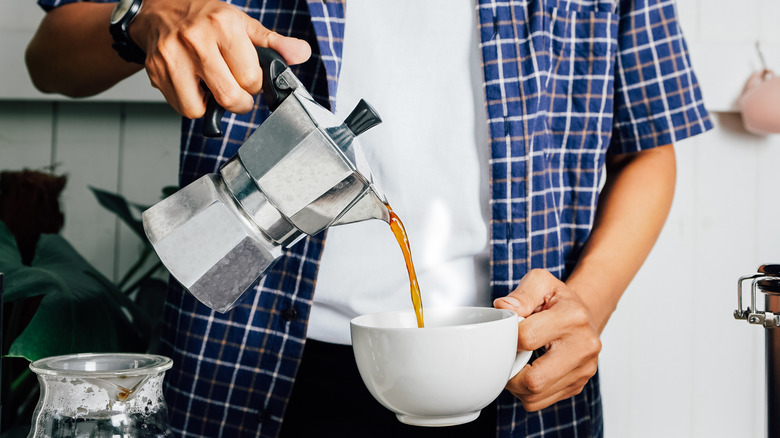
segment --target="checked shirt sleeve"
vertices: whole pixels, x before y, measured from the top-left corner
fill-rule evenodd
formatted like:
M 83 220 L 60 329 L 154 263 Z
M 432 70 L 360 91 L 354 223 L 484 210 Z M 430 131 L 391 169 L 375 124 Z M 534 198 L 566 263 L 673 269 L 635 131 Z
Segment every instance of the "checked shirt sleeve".
M 618 8 L 619 18 L 618 50 L 615 71 L 615 98 L 613 134 L 609 152 L 613 154 L 634 152 L 668 144 L 702 133 L 712 128 L 712 123 L 704 106 L 700 89 L 689 59 L 687 46 L 680 27 L 674 0 L 621 0 Z

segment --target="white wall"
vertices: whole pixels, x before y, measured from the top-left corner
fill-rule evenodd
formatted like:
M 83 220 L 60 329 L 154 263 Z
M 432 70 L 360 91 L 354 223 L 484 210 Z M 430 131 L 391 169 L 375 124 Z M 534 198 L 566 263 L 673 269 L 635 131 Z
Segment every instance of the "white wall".
M 763 437 L 764 414 L 763 329 L 732 318 L 736 304 L 736 282 L 739 276 L 753 272 L 761 263 L 780 263 L 780 235 L 775 226 L 780 210 L 773 196 L 780 183 L 780 135 L 763 138 L 744 133 L 738 113 L 726 112 L 713 114 L 717 130 L 678 144 L 678 186 L 671 215 L 655 249 L 630 287 L 604 333 L 601 366 L 607 437 Z M 0 89 L 0 169 L 40 168 L 58 162 L 57 170 L 71 175 L 62 201 L 66 214 L 65 235 L 86 258 L 112 277 L 124 271 L 137 254 L 137 239 L 94 201 L 87 184 L 120 192 L 140 203 L 154 203 L 162 186 L 176 183 L 178 118 L 166 105 L 155 103 L 115 103 L 115 99 L 130 100 L 138 94 L 101 97 L 92 103 L 54 102 L 25 88 L 26 79 L 18 66 L 2 71 L 2 84 L 12 79 L 17 85 Z M 758 67 L 753 42 L 760 39 L 770 66 L 780 70 L 780 0 L 679 0 L 679 7 L 707 101 L 713 109 L 729 111 L 748 74 Z M 30 26 L 14 29 L 21 20 L 34 25 L 41 14 L 30 7 L 32 0 L 1 0 L 19 11 L 16 18 L 0 12 L 0 24 L 20 34 L 15 41 L 29 40 Z M 21 62 L 19 44 L 0 35 L 1 66 Z M 156 100 L 153 93 L 141 100 Z
M 137 260 L 141 245 L 140 239 L 113 215 L 98 204 L 89 186 L 123 194 L 132 202 L 150 205 L 160 200 L 162 187 L 177 184 L 179 116 L 165 104 L 94 102 L 44 102 L 0 100 L 0 170 L 42 169 L 55 164 L 56 174 L 67 174 L 68 181 L 60 200 L 65 217 L 65 225 L 62 233 L 88 261 L 110 278 L 117 279 Z
M 780 157 L 780 138 L 760 139 L 741 132 L 739 115 L 729 114 L 717 117 L 717 131 L 677 145 L 678 186 L 671 214 L 662 235 L 646 263 L 626 293 L 603 335 L 604 349 L 601 358 L 607 437 L 758 437 L 763 435 L 764 414 L 763 329 L 732 318 L 736 304 L 736 282 L 741 275 L 752 273 L 760 264 L 779 260 L 780 236 L 776 230 L 778 207 L 771 202 L 771 195 L 780 182 L 775 165 Z
M 780 208 L 773 198 L 780 183 L 780 135 L 762 138 L 744 132 L 738 112 L 714 113 L 715 131 L 677 144 L 678 184 L 672 211 L 656 247 L 628 290 L 603 335 L 604 348 L 601 358 L 606 437 L 760 437 L 765 435 L 764 364 L 763 328 L 732 319 L 732 313 L 736 308 L 736 286 L 739 276 L 754 272 L 761 263 L 777 263 L 780 258 L 780 234 L 776 226 Z M 759 41 L 770 68 L 780 72 L 780 0 L 677 0 L 684 31 L 690 43 L 694 65 L 701 80 L 705 98 L 711 110 L 731 110 L 748 75 L 760 67 L 754 44 Z

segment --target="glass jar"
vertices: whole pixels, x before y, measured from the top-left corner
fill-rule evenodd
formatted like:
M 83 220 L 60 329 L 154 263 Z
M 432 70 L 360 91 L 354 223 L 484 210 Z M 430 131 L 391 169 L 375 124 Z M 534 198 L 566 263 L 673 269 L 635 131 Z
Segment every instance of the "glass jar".
M 28 438 L 137 438 L 173 437 L 168 422 L 168 411 L 162 392 L 164 374 L 172 365 L 172 360 L 163 356 L 144 354 L 110 353 L 103 354 L 92 353 L 50 357 L 33 362 L 29 367 L 37 374 L 40 385 L 40 398 L 34 413 L 32 427 Z

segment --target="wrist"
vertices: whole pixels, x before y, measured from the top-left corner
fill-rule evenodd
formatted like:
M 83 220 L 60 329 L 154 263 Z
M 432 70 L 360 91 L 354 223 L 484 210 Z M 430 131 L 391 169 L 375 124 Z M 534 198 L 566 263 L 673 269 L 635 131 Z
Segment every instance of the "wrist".
M 613 297 L 621 295 L 610 292 L 615 286 L 607 281 L 599 281 L 589 276 L 583 275 L 575 270 L 566 282 L 566 284 L 582 301 L 588 310 L 591 316 L 592 324 L 599 334 L 602 332 L 615 309 L 617 305 L 617 301 Z
M 143 64 L 145 63 L 146 53 L 135 42 L 131 37 L 129 31 L 131 25 L 142 8 L 142 0 L 120 0 L 111 15 L 109 29 L 109 31 L 114 41 L 112 45 L 114 49 L 125 61 Z

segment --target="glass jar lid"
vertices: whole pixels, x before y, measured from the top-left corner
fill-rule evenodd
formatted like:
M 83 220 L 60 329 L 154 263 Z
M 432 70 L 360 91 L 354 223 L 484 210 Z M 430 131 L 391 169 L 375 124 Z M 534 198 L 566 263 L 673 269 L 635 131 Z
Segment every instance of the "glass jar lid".
M 82 353 L 78 354 L 48 357 L 30 363 L 30 369 L 38 375 L 67 376 L 80 376 L 97 378 L 106 377 L 147 375 L 166 371 L 172 367 L 173 362 L 170 358 L 159 355 L 132 353 Z

